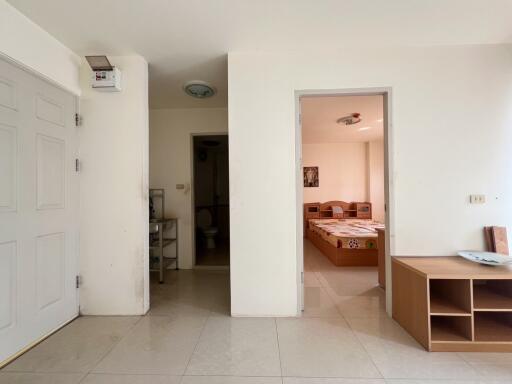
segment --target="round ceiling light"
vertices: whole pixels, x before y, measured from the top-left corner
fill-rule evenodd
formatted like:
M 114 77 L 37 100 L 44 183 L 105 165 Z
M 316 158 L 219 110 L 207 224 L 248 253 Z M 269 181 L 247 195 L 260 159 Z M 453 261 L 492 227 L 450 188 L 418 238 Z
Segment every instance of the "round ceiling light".
M 351 115 L 341 117 L 336 121 L 338 124 L 347 125 L 351 125 L 359 123 L 362 119 L 361 116 L 361 114 L 356 112 L 354 113 L 349 114 Z
M 195 98 L 203 99 L 211 97 L 216 94 L 216 90 L 213 86 L 206 82 L 198 80 L 194 80 L 188 82 L 184 84 L 183 89 L 187 94 Z

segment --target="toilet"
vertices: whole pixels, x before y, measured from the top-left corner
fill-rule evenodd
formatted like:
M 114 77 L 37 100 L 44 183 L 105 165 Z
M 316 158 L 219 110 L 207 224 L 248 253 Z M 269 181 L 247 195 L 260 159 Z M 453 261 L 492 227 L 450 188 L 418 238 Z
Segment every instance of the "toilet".
M 218 233 L 218 228 L 212 226 L 212 216 L 210 210 L 206 209 L 207 208 L 202 208 L 197 212 L 196 217 L 196 225 L 200 230 L 202 234 L 206 241 L 206 245 L 207 249 L 215 249 L 216 247 L 215 238 Z

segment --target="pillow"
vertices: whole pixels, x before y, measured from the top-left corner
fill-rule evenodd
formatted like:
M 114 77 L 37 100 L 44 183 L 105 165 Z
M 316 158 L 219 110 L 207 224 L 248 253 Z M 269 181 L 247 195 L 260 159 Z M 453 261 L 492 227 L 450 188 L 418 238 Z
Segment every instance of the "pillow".
M 340 206 L 332 206 L 333 218 L 343 218 L 343 208 Z

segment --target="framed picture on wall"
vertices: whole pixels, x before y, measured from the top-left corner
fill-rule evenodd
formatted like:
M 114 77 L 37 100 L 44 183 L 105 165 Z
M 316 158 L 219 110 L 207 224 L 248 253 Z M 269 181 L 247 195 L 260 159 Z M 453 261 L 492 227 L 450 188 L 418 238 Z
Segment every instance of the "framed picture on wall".
M 304 167 L 303 169 L 304 183 L 304 187 L 319 187 L 319 167 L 315 166 L 316 167 Z

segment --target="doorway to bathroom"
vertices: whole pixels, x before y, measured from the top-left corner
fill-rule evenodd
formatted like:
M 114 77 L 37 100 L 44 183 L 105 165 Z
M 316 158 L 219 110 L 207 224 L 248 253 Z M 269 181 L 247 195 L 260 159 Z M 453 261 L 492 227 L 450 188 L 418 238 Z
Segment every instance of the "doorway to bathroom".
M 228 268 L 230 258 L 229 253 L 229 165 L 228 138 L 227 134 L 211 134 L 209 135 L 192 135 L 192 142 L 193 149 L 192 153 L 193 159 L 192 175 L 193 181 L 193 224 L 195 266 L 207 268 Z

